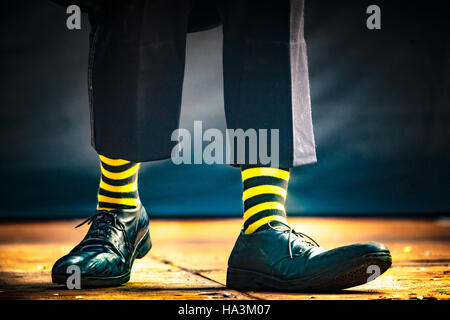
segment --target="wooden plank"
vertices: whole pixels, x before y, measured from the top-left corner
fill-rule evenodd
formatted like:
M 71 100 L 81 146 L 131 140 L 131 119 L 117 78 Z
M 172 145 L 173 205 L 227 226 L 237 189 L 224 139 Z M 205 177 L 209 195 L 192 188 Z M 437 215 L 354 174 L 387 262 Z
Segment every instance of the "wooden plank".
M 221 284 L 198 275 L 181 269 L 171 264 L 158 261 L 148 256 L 135 262 L 130 282 L 125 285 L 115 288 L 76 290 L 68 290 L 63 286 L 52 285 L 50 272 L 54 260 L 48 257 L 58 257 L 70 248 L 47 244 L 16 244 L 14 245 L 0 245 L 0 299 L 238 299 L 248 299 L 247 295 L 228 289 Z
M 289 294 L 277 292 L 239 292 L 225 288 L 227 260 L 241 227 L 241 219 L 183 220 L 151 220 L 151 231 L 154 247 L 147 257 L 136 261 L 130 282 L 117 288 L 78 290 L 69 290 L 53 285 L 50 280 L 50 270 L 55 260 L 67 252 L 84 236 L 87 226 L 74 230 L 77 221 L 18 223 L 4 223 L 0 225 L 0 299 L 214 299 L 430 299 L 450 299 L 450 224 L 447 219 L 436 220 L 329 218 L 291 218 L 290 222 L 296 229 L 309 235 L 327 249 L 356 242 L 379 241 L 389 246 L 393 256 L 394 266 L 381 277 L 368 284 L 333 294 L 317 294 L 311 293 Z

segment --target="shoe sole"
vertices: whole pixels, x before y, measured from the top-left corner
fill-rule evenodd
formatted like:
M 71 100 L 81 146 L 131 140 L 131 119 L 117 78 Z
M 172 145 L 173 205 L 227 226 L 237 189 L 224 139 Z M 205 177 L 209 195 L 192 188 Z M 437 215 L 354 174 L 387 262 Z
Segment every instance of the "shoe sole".
M 228 267 L 227 274 L 227 287 L 238 290 L 267 291 L 272 290 L 276 291 L 297 292 L 336 291 L 364 284 L 377 278 L 372 276 L 373 272 L 368 270 L 369 266 L 374 265 L 378 266 L 380 270 L 380 275 L 386 271 L 392 264 L 392 259 L 389 252 L 378 251 L 374 253 L 370 253 L 347 262 L 331 268 L 325 272 L 307 277 L 300 278 L 289 280 L 282 279 L 266 274 L 253 271 Z
M 81 288 L 103 287 L 107 287 L 118 286 L 129 281 L 130 277 L 131 269 L 128 273 L 121 275 L 117 276 L 105 277 L 81 277 Z M 136 247 L 135 251 L 132 256 L 132 260 L 131 265 L 133 265 L 135 259 L 140 259 L 144 257 L 150 250 L 152 246 L 149 230 L 148 229 L 146 233 L 141 239 Z M 52 279 L 53 283 L 58 284 L 62 284 L 67 285 L 67 280 L 71 275 L 52 274 Z

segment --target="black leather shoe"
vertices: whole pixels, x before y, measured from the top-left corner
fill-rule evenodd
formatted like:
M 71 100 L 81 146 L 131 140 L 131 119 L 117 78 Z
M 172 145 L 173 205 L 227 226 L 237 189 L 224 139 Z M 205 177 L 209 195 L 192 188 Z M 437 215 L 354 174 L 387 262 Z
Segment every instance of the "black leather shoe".
M 356 286 L 366 283 L 377 277 L 372 275 L 377 271 L 379 276 L 390 267 L 392 262 L 390 253 L 387 247 L 379 243 L 372 242 L 341 247 L 328 251 L 322 248 L 313 240 L 304 234 L 296 232 L 290 227 L 283 224 L 272 226 L 267 230 L 261 231 L 251 234 L 241 233 L 228 260 L 227 287 L 242 290 L 271 290 L 304 292 L 311 291 L 334 291 Z
M 76 227 L 78 227 L 88 222 L 91 226 L 85 238 L 67 255 L 62 257 L 54 264 L 52 271 L 52 282 L 59 284 L 66 284 L 67 279 L 71 274 L 67 274 L 67 268 L 72 265 L 79 266 L 81 273 L 81 287 L 95 287 L 116 286 L 129 281 L 131 269 L 135 258 L 143 258 L 152 247 L 149 231 L 149 218 L 144 208 L 141 204 L 136 210 L 117 210 L 111 211 L 99 210 L 91 217 Z

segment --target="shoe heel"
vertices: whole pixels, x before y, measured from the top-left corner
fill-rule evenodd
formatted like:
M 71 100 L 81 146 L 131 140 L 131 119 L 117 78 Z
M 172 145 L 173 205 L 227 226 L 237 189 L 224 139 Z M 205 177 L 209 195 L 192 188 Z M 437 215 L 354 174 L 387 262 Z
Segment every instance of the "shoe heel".
M 148 229 L 146 234 L 138 245 L 136 258 L 139 259 L 143 258 L 150 250 L 152 248 L 152 244 L 150 236 L 150 231 L 149 233 Z

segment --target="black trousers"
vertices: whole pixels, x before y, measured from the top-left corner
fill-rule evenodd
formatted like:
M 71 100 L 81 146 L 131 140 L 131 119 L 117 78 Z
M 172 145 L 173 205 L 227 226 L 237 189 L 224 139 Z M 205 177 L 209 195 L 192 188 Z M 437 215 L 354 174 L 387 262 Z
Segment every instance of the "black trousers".
M 170 158 L 172 149 L 176 143 L 170 139 L 173 130 L 178 129 L 185 62 L 185 49 L 188 20 L 196 0 L 138 0 L 128 1 L 112 0 L 106 2 L 106 14 L 104 18 L 92 22 L 89 69 L 89 91 L 91 116 L 92 144 L 98 153 L 110 157 L 142 162 Z M 303 31 L 303 0 L 210 0 L 214 2 L 223 25 L 223 61 L 225 110 L 227 127 L 231 129 L 279 129 L 279 166 L 290 167 L 315 162 L 316 158 L 311 113 L 306 48 Z

